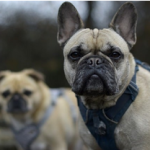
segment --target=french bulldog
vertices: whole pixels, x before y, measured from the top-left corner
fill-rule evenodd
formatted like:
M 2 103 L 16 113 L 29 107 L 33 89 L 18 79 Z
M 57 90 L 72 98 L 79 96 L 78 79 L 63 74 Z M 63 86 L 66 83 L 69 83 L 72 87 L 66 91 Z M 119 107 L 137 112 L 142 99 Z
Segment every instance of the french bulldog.
M 88 111 L 93 110 L 101 110 L 103 117 L 108 121 L 112 122 L 105 113 L 105 110 L 115 106 L 128 87 L 131 86 L 133 76 L 137 86 L 136 90 L 132 85 L 132 89 L 138 92 L 133 101 L 118 122 L 113 122 L 117 124 L 114 131 L 114 139 L 117 149 L 122 150 L 150 150 L 150 98 L 149 94 L 150 88 L 150 72 L 141 66 L 142 65 L 137 64 L 133 56 L 130 51 L 136 42 L 137 11 L 134 5 L 128 2 L 123 5 L 114 16 L 108 28 L 100 29 L 92 29 L 84 28 L 82 19 L 80 17 L 75 7 L 70 2 L 65 2 L 60 6 L 58 14 L 58 32 L 57 36 L 58 42 L 63 49 L 64 61 L 64 70 L 66 78 L 72 89 L 80 99 L 79 99 Z M 80 132 L 83 140 L 89 145 L 89 149 L 97 150 L 101 149 L 105 150 L 105 148 L 101 147 L 94 136 L 85 125 L 82 118 L 80 118 L 81 126 L 81 130 Z M 107 128 L 104 123 L 102 128 Z M 98 134 L 98 138 L 104 136 Z M 123 101 L 119 103 L 122 105 Z M 116 150 L 112 148 L 106 148 L 110 149 Z
M 76 101 L 75 96 L 70 89 L 63 89 L 61 94 L 58 97 L 55 90 L 55 93 L 53 97 L 53 92 L 44 82 L 44 78 L 42 74 L 32 69 L 27 69 L 19 72 L 3 71 L 0 72 L 0 102 L 2 106 L 2 114 L 4 118 L 11 126 L 12 131 L 15 138 L 20 146 L 19 149 L 29 150 L 51 150 L 49 149 L 56 150 L 75 150 L 80 142 L 79 134 L 78 129 L 78 109 L 76 105 Z M 65 99 L 68 98 L 68 101 Z

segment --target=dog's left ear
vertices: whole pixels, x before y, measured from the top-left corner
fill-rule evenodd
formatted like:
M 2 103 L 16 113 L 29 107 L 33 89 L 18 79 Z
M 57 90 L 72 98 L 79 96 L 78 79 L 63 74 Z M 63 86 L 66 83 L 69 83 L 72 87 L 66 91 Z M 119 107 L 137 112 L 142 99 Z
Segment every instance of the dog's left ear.
M 0 71 L 0 82 L 8 75 L 12 72 L 10 71 Z
M 61 46 L 63 47 L 67 41 L 73 34 L 84 26 L 82 21 L 76 9 L 72 4 L 68 2 L 64 2 L 60 7 L 59 9 L 58 16 L 58 29 L 57 40 L 60 45 Z
M 136 42 L 136 34 L 137 18 L 137 13 L 136 9 L 132 3 L 131 3 L 128 2 L 124 4 L 118 11 L 113 18 L 110 24 L 110 27 L 123 37 L 124 39 L 127 43 L 129 47 L 130 50 Z
M 28 76 L 35 80 L 36 81 L 44 81 L 44 75 L 41 73 L 33 69 L 27 69 L 22 72 L 24 73 Z

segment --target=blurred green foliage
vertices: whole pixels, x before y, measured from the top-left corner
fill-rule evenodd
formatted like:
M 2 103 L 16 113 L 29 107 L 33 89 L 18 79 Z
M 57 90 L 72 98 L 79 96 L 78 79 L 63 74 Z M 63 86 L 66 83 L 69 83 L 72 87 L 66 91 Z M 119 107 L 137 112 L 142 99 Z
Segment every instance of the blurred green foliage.
M 40 71 L 46 75 L 46 80 L 49 85 L 53 87 L 57 87 L 61 85 L 63 86 L 67 86 L 63 71 L 63 60 L 62 51 L 57 43 L 56 36 L 57 30 L 56 26 L 52 26 L 48 21 L 39 22 L 35 25 L 28 25 L 23 19 L 18 21 L 14 24 L 7 26 L 1 26 L 0 29 L 0 65 L 0 70 L 6 70 L 19 71 L 26 68 L 33 68 L 39 71 Z

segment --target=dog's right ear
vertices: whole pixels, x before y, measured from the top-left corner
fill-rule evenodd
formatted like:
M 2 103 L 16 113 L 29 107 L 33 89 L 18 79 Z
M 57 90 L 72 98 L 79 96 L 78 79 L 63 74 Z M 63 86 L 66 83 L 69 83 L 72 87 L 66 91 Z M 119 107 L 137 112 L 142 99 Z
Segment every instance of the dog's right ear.
M 122 36 L 127 43 L 130 49 L 131 49 L 136 42 L 136 34 L 137 18 L 137 12 L 135 7 L 132 3 L 128 2 L 124 4 L 118 11 L 113 18 L 110 24 L 110 27 L 115 31 Z
M 84 26 L 82 21 L 76 9 L 72 4 L 68 2 L 64 2 L 60 7 L 59 9 L 58 16 L 58 29 L 57 40 L 61 47 L 64 47 L 65 44 L 70 37 L 76 32 Z
M 22 71 L 24 72 L 23 73 L 25 74 L 36 81 L 36 82 L 40 81 L 44 81 L 44 75 L 41 73 L 33 69 L 26 69 Z

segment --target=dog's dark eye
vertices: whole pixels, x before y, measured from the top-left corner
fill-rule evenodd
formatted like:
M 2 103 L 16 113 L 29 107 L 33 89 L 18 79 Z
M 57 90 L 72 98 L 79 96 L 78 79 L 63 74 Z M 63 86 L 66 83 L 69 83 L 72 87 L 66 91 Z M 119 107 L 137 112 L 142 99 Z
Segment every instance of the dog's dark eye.
M 74 52 L 70 54 L 70 58 L 73 60 L 76 60 L 81 58 L 82 56 L 83 55 L 79 52 Z
M 113 52 L 108 56 L 114 59 L 119 59 L 121 55 L 119 52 Z
M 29 96 L 32 94 L 32 91 L 26 90 L 23 92 L 24 95 Z
M 2 95 L 5 99 L 6 98 L 11 94 L 9 90 L 7 90 L 3 92 Z

